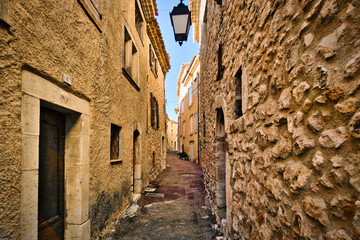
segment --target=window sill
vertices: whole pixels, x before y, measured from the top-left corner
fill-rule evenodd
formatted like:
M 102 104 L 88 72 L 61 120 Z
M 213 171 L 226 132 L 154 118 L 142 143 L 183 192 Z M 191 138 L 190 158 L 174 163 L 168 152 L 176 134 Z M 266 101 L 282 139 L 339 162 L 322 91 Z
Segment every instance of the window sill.
M 78 1 L 87 14 L 91 20 L 93 22 L 100 32 L 102 32 L 100 25 L 101 20 L 102 16 L 92 5 L 90 1 L 88 0 L 78 0 Z
M 127 72 L 125 68 L 122 68 L 122 72 L 123 74 L 127 79 L 132 86 L 133 86 L 139 93 L 140 89 L 136 82 L 132 79 L 131 75 Z
M 122 159 L 111 159 L 110 162 L 112 164 L 121 164 L 123 162 Z

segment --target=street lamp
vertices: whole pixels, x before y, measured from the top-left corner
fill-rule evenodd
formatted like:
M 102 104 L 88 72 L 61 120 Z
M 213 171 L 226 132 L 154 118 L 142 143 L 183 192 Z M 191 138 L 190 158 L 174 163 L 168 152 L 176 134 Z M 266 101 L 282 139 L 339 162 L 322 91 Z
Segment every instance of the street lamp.
M 183 41 L 187 41 L 189 30 L 191 23 L 191 13 L 188 8 L 189 7 L 184 4 L 183 5 L 183 0 L 180 0 L 180 2 L 176 7 L 175 6 L 170 14 L 171 21 L 173 28 L 175 37 L 175 41 L 179 41 L 179 45 L 181 46 L 183 42 Z

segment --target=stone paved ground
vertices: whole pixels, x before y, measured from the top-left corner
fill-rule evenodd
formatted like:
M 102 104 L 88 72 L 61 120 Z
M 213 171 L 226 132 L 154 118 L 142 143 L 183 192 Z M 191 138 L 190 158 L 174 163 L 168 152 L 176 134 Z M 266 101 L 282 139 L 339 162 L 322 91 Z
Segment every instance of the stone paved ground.
M 213 228 L 215 220 L 210 211 L 204 205 L 204 190 L 201 167 L 189 161 L 180 160 L 175 153 L 168 153 L 167 162 L 167 168 L 150 184 L 157 188 L 155 193 L 164 193 L 164 198 L 154 197 L 149 197 L 143 194 L 137 203 L 139 205 L 133 205 L 128 212 L 130 216 L 119 218 L 110 232 L 106 234 L 105 239 L 138 240 L 150 239 L 153 240 L 168 240 L 172 239 L 176 240 L 187 239 L 208 240 L 215 239 L 220 234 Z

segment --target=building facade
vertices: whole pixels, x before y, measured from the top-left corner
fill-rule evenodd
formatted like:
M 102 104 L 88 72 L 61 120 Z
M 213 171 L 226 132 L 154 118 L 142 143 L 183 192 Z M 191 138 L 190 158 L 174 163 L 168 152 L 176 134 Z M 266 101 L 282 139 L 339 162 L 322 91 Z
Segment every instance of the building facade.
M 190 63 L 186 63 L 182 65 L 178 77 L 177 82 L 177 86 L 178 106 L 176 110 L 178 114 L 178 151 L 181 152 L 183 151 L 186 152 L 190 160 L 198 163 L 198 122 L 199 114 L 198 116 L 199 107 L 198 103 L 199 93 L 199 74 L 200 66 L 199 55 L 195 55 Z
M 178 132 L 177 134 L 178 126 L 177 122 L 174 121 L 169 118 L 167 114 L 167 150 L 170 151 L 178 151 L 177 147 L 177 143 L 178 137 L 177 138 Z
M 139 0 L 123 1 L 110 1 L 92 0 L 51 1 L 0 0 L 1 96 L 0 169 L 1 200 L 0 239 L 50 239 L 56 235 L 60 239 L 88 239 L 97 237 L 109 222 L 129 205 L 149 182 L 161 169 L 165 155 L 165 140 L 164 77 L 169 68 L 169 61 L 155 16 L 157 12 L 156 2 Z M 154 162 L 148 142 L 160 147 Z M 158 106 L 152 116 L 151 96 L 155 97 Z M 157 68 L 157 76 L 151 75 L 152 68 Z M 152 127 L 151 118 L 156 119 L 156 127 Z
M 199 21 L 201 71 L 199 127 L 201 148 L 200 162 L 204 172 L 208 200 L 225 235 L 232 239 L 360 239 L 360 180 L 359 176 L 360 142 L 359 128 L 360 118 L 359 104 L 360 42 L 360 4 L 356 1 L 317 0 L 313 1 L 226 1 L 194 1 L 195 6 L 206 6 L 197 12 Z

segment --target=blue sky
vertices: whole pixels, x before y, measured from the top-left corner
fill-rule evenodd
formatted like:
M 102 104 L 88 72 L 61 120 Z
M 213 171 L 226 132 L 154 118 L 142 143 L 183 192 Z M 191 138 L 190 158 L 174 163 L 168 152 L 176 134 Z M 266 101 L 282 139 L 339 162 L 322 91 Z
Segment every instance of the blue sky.
M 193 43 L 193 29 L 191 25 L 190 31 L 187 42 L 184 42 L 182 46 L 180 47 L 178 42 L 175 42 L 173 30 L 171 24 L 169 13 L 172 11 L 173 7 L 179 4 L 181 0 L 158 0 L 157 4 L 159 15 L 156 17 L 159 23 L 162 35 L 165 43 L 166 49 L 170 56 L 170 60 L 171 68 L 167 74 L 165 80 L 165 97 L 167 102 L 166 107 L 167 113 L 172 120 L 177 121 L 177 116 L 174 110 L 177 106 L 177 98 L 176 94 L 177 90 L 177 78 L 181 65 L 192 60 L 193 56 L 199 53 L 199 45 L 197 42 Z M 184 4 L 188 6 L 189 4 L 189 0 L 183 0 Z

